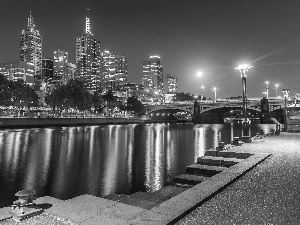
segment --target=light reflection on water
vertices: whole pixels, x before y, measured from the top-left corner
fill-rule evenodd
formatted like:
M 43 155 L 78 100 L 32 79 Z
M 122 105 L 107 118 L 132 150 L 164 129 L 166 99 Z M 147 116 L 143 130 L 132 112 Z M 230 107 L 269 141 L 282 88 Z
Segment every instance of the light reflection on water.
M 198 157 L 204 155 L 205 151 L 213 146 L 218 144 L 219 140 L 229 143 L 236 136 L 242 136 L 242 125 L 224 125 L 216 124 L 212 125 L 174 124 L 158 124 L 140 125 L 135 124 L 131 125 L 118 125 L 75 127 L 66 127 L 31 129 L 14 129 L 0 130 L 0 207 L 10 205 L 15 198 L 14 194 L 18 191 L 24 189 L 34 189 L 38 196 L 48 195 L 62 199 L 68 199 L 83 194 L 90 194 L 98 196 L 102 196 L 114 193 L 123 193 L 128 194 L 139 191 L 153 192 L 172 182 L 173 177 L 184 172 L 187 165 L 194 163 Z M 267 132 L 275 128 L 275 125 L 258 125 L 251 125 L 251 133 Z

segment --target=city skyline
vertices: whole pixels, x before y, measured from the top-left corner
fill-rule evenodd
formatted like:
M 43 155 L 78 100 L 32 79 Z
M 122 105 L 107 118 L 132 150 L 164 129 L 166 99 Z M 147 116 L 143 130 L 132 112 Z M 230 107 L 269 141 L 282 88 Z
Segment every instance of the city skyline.
M 260 97 L 265 89 L 264 81 L 270 80 L 269 92 L 271 96 L 275 95 L 274 83 L 282 83 L 282 88 L 288 88 L 295 92 L 300 92 L 298 88 L 300 81 L 298 73 L 300 66 L 300 31 L 297 26 L 300 19 L 299 7 L 300 3 L 295 0 L 290 0 L 289 4 L 276 0 L 247 0 L 239 1 L 235 0 L 221 1 L 207 0 L 191 1 L 155 1 L 145 6 L 146 1 L 90 1 L 83 2 L 75 1 L 71 5 L 66 1 L 39 2 L 34 0 L 18 2 L 14 0 L 3 3 L 0 11 L 1 15 L 0 26 L 2 30 L 0 37 L 0 63 L 19 60 L 19 34 L 26 27 L 28 15 L 31 10 L 37 28 L 43 38 L 43 58 L 53 57 L 53 51 L 59 49 L 69 52 L 69 61 L 74 63 L 76 55 L 76 38 L 85 32 L 85 18 L 88 13 L 95 38 L 101 42 L 101 50 L 112 49 L 122 55 L 126 55 L 128 62 L 128 82 L 142 83 L 142 62 L 152 55 L 160 55 L 165 74 L 170 73 L 178 78 L 178 91 L 200 94 L 200 85 L 206 86 L 203 94 L 211 98 L 215 94 L 209 89 L 214 85 L 219 87 L 218 96 L 228 97 L 242 95 L 240 74 L 233 68 L 244 61 L 255 66 L 248 72 L 247 85 L 248 97 Z M 202 77 L 196 77 L 197 71 L 202 71 Z M 86 7 L 91 8 L 87 13 Z

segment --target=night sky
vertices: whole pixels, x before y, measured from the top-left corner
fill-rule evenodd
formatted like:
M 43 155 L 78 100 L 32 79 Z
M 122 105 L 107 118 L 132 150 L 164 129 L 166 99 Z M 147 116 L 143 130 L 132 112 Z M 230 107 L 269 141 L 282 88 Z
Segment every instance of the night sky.
M 2 0 L 0 10 L 0 62 L 6 62 L 19 60 L 19 36 L 22 30 L 26 28 L 30 10 L 32 13 L 36 26 L 43 38 L 43 57 L 53 57 L 53 51 L 59 49 L 69 52 L 69 61 L 75 63 L 75 49 L 76 37 L 84 33 L 85 25 L 86 8 L 90 9 L 89 14 L 91 21 L 91 31 L 101 44 L 101 50 L 112 50 L 118 54 L 126 55 L 128 60 L 128 82 L 142 83 L 142 61 L 148 59 L 150 55 L 160 55 L 165 74 L 170 73 L 178 77 L 178 91 L 199 94 L 201 85 L 205 85 L 204 96 L 213 97 L 211 88 L 214 84 L 218 87 L 217 98 L 242 95 L 242 84 L 239 72 L 233 68 L 237 65 L 246 62 L 255 66 L 248 72 L 247 85 L 248 97 L 260 97 L 265 89 L 264 81 L 270 80 L 269 96 L 275 96 L 274 83 L 279 82 L 282 88 L 288 88 L 295 92 L 300 92 L 300 0 L 108 0 L 104 1 L 100 0 L 71 1 L 61 0 Z M 204 74 L 200 79 L 196 74 L 201 70 Z

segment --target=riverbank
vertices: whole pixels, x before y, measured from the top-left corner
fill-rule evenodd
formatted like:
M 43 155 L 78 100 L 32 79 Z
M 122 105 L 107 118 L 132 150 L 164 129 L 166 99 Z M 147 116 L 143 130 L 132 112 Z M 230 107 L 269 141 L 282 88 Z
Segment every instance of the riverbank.
M 37 127 L 61 126 L 77 126 L 94 125 L 117 124 L 130 124 L 153 123 L 176 123 L 178 120 L 149 120 L 141 118 L 132 118 L 118 117 L 114 118 L 110 117 L 82 117 L 78 118 L 70 117 L 46 118 L 6 118 L 2 117 L 0 120 L 0 128 L 14 128 Z
M 195 225 L 203 224 L 207 225 L 214 224 L 288 224 L 295 225 L 300 223 L 300 214 L 299 216 L 300 207 L 299 203 L 300 197 L 299 185 L 300 175 L 300 156 L 299 152 L 300 138 L 300 133 L 289 133 L 283 132 L 278 136 L 271 136 L 237 148 L 240 151 L 252 153 L 266 153 L 272 155 L 231 185 L 218 194 L 214 197 L 197 208 L 177 223 L 179 225 Z

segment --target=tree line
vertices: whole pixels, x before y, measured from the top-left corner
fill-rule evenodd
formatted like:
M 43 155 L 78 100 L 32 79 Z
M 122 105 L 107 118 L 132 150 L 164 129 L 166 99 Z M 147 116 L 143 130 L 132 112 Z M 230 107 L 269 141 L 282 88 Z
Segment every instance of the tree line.
M 81 111 L 87 110 L 96 113 L 101 113 L 105 107 L 111 108 L 111 103 L 117 100 L 113 93 L 111 89 L 110 89 L 105 93 L 101 90 L 91 93 L 85 90 L 83 81 L 75 79 L 65 84 L 59 85 L 48 94 L 45 98 L 45 103 L 55 111 L 60 111 L 64 110 L 67 111 L 72 108 Z M 25 107 L 29 108 L 39 106 L 39 99 L 37 94 L 33 88 L 32 88 L 21 79 L 15 81 L 9 80 L 2 74 L 0 74 L 0 106 L 4 106 L 7 107 L 12 106 L 20 111 Z M 133 96 L 128 98 L 124 106 L 121 107 L 122 110 L 132 111 L 136 113 L 141 113 L 143 110 L 143 104 L 135 97 Z
M 2 74 L 0 74 L 0 105 L 3 106 L 7 107 L 11 106 L 19 110 L 19 111 L 23 108 L 28 108 L 36 106 L 38 106 L 38 96 L 36 92 L 27 84 L 21 79 L 15 80 L 17 81 L 9 80 Z

